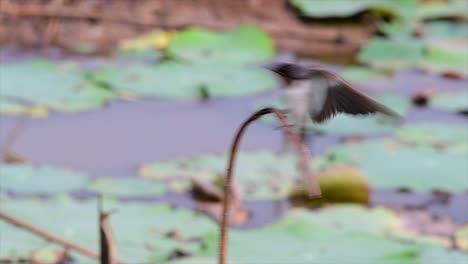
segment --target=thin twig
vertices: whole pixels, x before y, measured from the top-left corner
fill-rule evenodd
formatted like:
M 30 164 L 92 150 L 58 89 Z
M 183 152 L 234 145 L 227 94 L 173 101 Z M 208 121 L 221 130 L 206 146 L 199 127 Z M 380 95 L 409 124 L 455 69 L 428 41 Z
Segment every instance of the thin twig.
M 223 206 L 222 219 L 220 227 L 219 259 L 219 264 L 226 264 L 227 256 L 228 221 L 229 217 L 228 217 L 232 188 L 233 174 L 236 155 L 240 140 L 249 124 L 250 124 L 264 115 L 272 113 L 276 115 L 282 125 L 281 127 L 288 139 L 295 145 L 299 155 L 300 160 L 301 172 L 303 173 L 303 177 L 307 184 L 309 196 L 313 197 L 321 195 L 320 188 L 310 168 L 309 162 L 310 160 L 310 154 L 306 146 L 301 142 L 300 138 L 296 135 L 288 124 L 286 118 L 281 110 L 273 108 L 265 108 L 256 112 L 243 123 L 237 133 L 231 147 L 229 161 L 227 169 L 226 178 L 224 182 L 224 191 Z
M 22 220 L 8 214 L 4 212 L 0 211 L 0 218 L 1 218 L 14 225 L 27 230 L 35 234 L 48 240 L 61 245 L 66 248 L 74 250 L 82 254 L 91 258 L 98 259 L 100 257 L 98 253 L 82 247 L 69 241 L 63 239 L 55 235 L 51 234 L 28 223 Z

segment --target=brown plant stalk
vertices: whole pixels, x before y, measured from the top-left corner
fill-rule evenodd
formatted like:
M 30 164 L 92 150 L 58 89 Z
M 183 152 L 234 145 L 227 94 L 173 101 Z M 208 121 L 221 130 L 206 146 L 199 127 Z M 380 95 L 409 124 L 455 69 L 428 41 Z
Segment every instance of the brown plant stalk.
M 263 116 L 271 113 L 275 115 L 281 124 L 281 128 L 285 134 L 287 139 L 291 141 L 296 147 L 299 157 L 300 170 L 307 187 L 307 190 L 310 197 L 317 197 L 321 195 L 320 188 L 313 174 L 309 164 L 310 158 L 310 153 L 306 146 L 302 142 L 296 133 L 291 128 L 288 124 L 285 116 L 281 110 L 274 108 L 265 108 L 256 112 L 242 124 L 235 137 L 231 147 L 229 161 L 227 169 L 226 178 L 224 182 L 224 192 L 222 218 L 220 228 L 220 234 L 218 264 L 227 264 L 227 251 L 228 229 L 228 216 L 230 208 L 230 203 L 232 188 L 233 174 L 238 147 L 241 139 L 247 127 L 253 122 Z

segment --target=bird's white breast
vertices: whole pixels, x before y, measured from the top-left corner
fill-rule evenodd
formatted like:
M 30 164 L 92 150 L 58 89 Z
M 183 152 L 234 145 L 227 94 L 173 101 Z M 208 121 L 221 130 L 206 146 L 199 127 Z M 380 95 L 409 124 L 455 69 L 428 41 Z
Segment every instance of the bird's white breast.
M 297 96 L 302 96 L 301 100 L 297 99 L 295 100 L 303 102 L 304 106 L 300 106 L 302 111 L 305 106 L 305 109 L 306 114 L 314 115 L 320 112 L 322 109 L 326 99 L 327 93 L 328 84 L 326 78 L 317 77 L 319 78 L 312 78 L 307 80 L 293 81 L 288 89 L 292 94 L 295 89 Z

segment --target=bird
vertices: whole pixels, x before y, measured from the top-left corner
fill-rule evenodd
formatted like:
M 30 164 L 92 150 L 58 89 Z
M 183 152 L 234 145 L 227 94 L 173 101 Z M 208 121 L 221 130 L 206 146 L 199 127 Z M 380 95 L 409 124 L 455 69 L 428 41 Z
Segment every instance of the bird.
M 264 68 L 278 74 L 285 84 L 284 91 L 287 106 L 294 120 L 294 124 L 300 128 L 300 135 L 303 140 L 305 137 L 307 120 L 311 119 L 313 123 L 323 123 L 339 113 L 344 113 L 354 115 L 366 115 L 380 113 L 393 117 L 398 118 L 398 114 L 386 106 L 378 102 L 366 95 L 354 89 L 352 85 L 339 76 L 319 66 L 305 66 L 297 64 L 282 62 L 267 63 L 262 66 Z

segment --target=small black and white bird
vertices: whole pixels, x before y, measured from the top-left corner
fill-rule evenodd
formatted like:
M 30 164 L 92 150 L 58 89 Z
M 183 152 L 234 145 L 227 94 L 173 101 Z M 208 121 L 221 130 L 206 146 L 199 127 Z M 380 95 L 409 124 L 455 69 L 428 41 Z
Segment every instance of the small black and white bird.
M 286 84 L 284 92 L 287 106 L 293 117 L 295 125 L 299 126 L 301 130 L 301 137 L 305 131 L 305 125 L 309 117 L 315 123 L 321 123 L 331 118 L 338 113 L 345 113 L 355 115 L 366 115 L 376 113 L 380 113 L 397 118 L 399 115 L 384 105 L 363 94 L 352 88 L 350 84 L 337 75 L 319 67 L 309 66 L 303 66 L 295 64 L 280 62 L 264 65 L 265 68 L 274 72 L 280 76 Z

